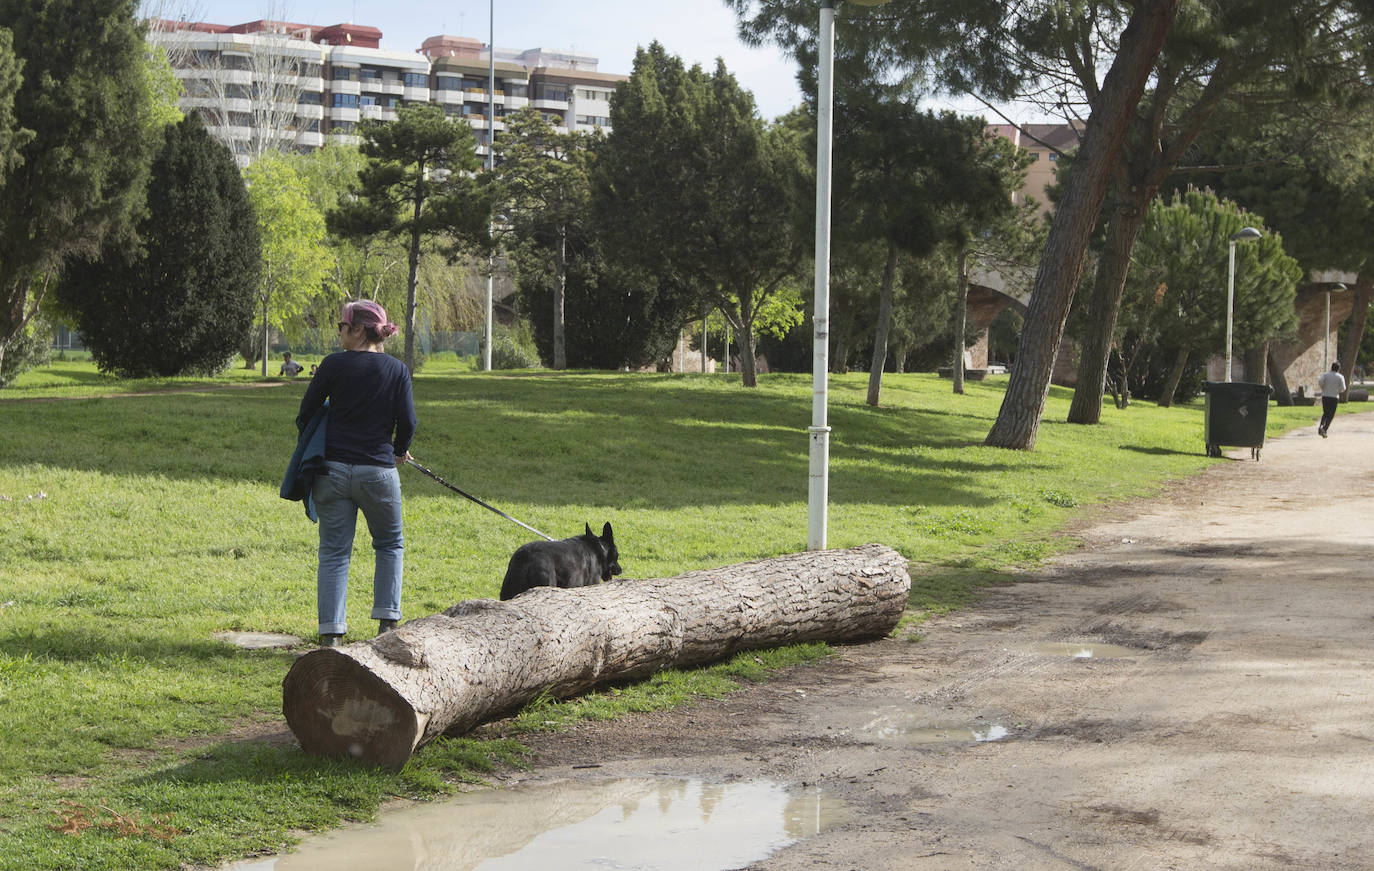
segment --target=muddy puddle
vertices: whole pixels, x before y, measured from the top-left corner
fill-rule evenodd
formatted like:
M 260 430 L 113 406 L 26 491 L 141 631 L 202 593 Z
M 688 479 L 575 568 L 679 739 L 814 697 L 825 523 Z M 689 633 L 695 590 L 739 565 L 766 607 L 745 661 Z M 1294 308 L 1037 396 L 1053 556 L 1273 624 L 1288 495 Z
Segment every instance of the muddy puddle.
M 918 715 L 894 708 L 877 712 L 857 730 L 864 737 L 880 743 L 904 746 L 930 744 L 951 744 L 999 741 L 1011 736 L 1011 729 L 999 723 L 979 721 L 974 722 L 934 724 Z
M 375 824 L 353 825 L 306 841 L 290 854 L 228 865 L 223 871 L 523 871 L 534 869 L 632 869 L 636 871 L 710 871 L 737 868 L 763 858 L 788 845 L 848 819 L 846 806 L 813 788 L 795 790 L 764 780 L 722 784 L 680 779 L 619 779 L 542 784 L 476 792 L 430 804 L 414 805 L 381 814 Z
M 1123 646 L 1096 642 L 1044 642 L 1035 646 L 1034 652 L 1044 655 L 1069 657 L 1079 659 L 1102 659 L 1138 656 L 1140 651 Z

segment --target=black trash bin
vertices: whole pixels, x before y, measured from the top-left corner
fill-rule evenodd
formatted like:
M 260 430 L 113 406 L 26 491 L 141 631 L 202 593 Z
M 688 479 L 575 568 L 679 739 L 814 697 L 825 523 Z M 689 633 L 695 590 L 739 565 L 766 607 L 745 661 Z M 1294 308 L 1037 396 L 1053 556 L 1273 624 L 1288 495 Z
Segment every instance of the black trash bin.
M 1205 394 L 1205 413 L 1204 434 L 1207 456 L 1221 457 L 1221 446 L 1252 448 L 1252 458 L 1258 461 L 1264 441 L 1269 401 L 1273 388 L 1263 384 L 1240 382 L 1204 382 L 1202 389 Z

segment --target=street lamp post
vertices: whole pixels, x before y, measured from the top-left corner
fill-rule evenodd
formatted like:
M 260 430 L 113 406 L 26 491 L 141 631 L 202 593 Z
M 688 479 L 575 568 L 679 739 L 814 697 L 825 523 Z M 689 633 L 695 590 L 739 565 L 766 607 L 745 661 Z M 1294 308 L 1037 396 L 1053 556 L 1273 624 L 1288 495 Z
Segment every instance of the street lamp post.
M 833 120 L 833 84 L 835 0 L 821 0 L 818 41 L 817 158 L 813 335 L 813 397 L 812 422 L 809 429 L 808 550 L 825 550 L 828 513 L 828 460 L 830 428 L 828 424 L 828 370 L 829 284 L 831 196 L 831 155 Z M 890 0 L 848 0 L 858 5 L 871 6 L 883 5 Z
M 487 167 L 489 173 L 494 171 L 494 104 L 495 100 L 494 29 L 494 0 L 489 0 L 489 42 L 488 46 L 489 62 L 488 103 L 488 144 Z M 494 252 L 489 254 L 484 313 L 483 350 L 483 371 L 492 371 L 492 352 L 494 301 Z M 489 236 L 494 230 L 494 225 L 489 223 Z
M 1225 372 L 1225 383 L 1232 383 L 1233 312 L 1234 302 L 1235 254 L 1237 240 L 1244 241 L 1257 239 L 1262 237 L 1262 232 L 1252 227 L 1247 227 L 1229 236 L 1228 255 L 1228 281 L 1226 323 Z
M 1342 292 L 1348 289 L 1345 284 L 1337 282 L 1325 288 L 1325 320 L 1323 362 L 1322 372 L 1326 372 L 1330 369 L 1329 352 L 1331 296 L 1333 292 Z

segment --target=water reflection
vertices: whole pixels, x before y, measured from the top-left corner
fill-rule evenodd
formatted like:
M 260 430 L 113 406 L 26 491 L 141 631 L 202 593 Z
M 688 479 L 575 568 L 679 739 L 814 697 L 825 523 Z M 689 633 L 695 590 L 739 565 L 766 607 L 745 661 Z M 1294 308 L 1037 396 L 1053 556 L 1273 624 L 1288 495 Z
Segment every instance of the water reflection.
M 564 782 L 477 792 L 437 803 L 415 806 L 382 815 L 375 824 L 351 826 L 307 841 L 291 854 L 232 865 L 228 871 L 328 871 L 415 869 L 419 871 L 525 871 L 529 869 L 633 869 L 637 871 L 703 871 L 738 868 L 847 818 L 843 805 L 813 789 L 793 790 L 765 780 L 712 785 L 698 780 L 620 780 Z

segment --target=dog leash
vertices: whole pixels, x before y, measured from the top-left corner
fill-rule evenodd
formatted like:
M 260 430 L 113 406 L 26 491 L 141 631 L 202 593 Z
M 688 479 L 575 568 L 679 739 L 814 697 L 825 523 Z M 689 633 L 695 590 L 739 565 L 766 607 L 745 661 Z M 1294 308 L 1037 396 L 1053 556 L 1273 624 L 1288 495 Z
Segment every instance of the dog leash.
M 554 541 L 552 537 L 505 513 L 478 498 L 467 493 L 447 481 L 412 458 L 405 461 L 410 465 L 442 485 L 475 503 L 532 532 L 549 541 Z

